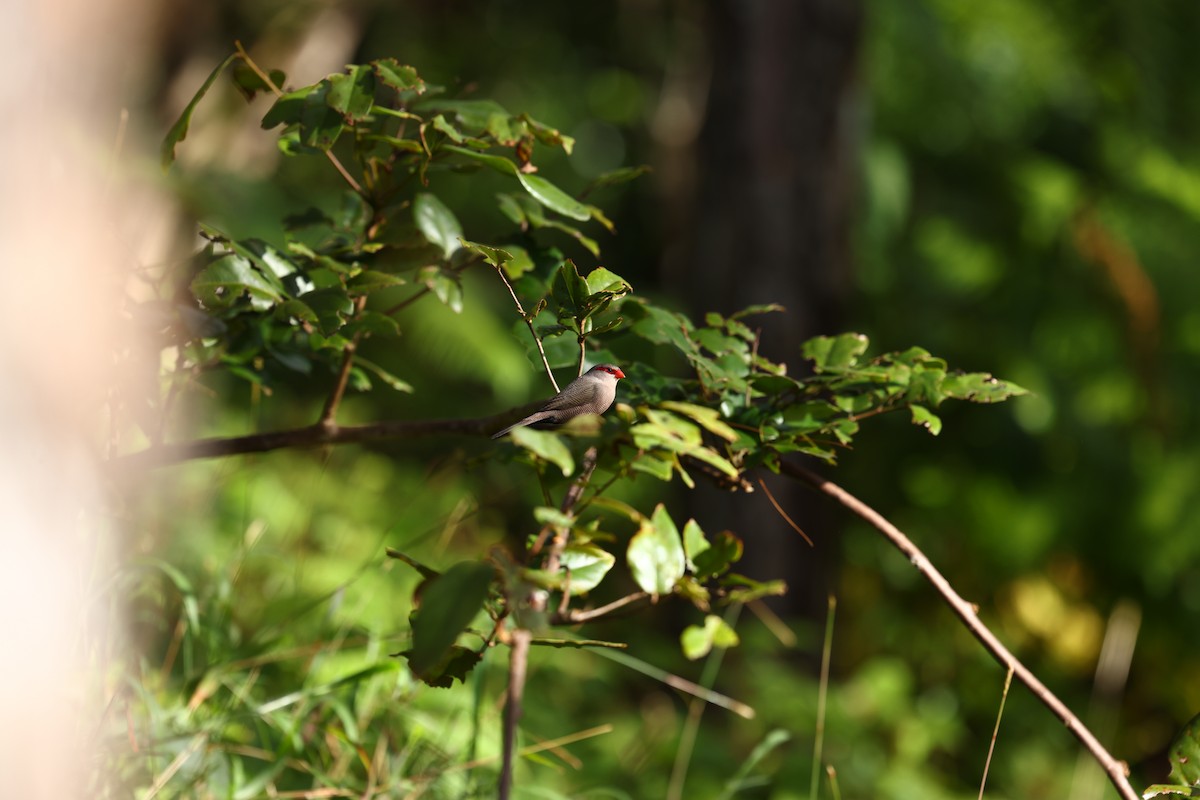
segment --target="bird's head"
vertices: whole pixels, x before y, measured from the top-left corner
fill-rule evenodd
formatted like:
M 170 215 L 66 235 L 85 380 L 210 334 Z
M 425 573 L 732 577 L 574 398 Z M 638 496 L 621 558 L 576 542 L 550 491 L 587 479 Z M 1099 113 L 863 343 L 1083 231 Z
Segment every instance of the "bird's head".
M 587 374 L 594 375 L 598 377 L 606 375 L 610 376 L 615 381 L 626 377 L 624 373 L 618 366 L 607 364 L 600 364 L 591 368 Z

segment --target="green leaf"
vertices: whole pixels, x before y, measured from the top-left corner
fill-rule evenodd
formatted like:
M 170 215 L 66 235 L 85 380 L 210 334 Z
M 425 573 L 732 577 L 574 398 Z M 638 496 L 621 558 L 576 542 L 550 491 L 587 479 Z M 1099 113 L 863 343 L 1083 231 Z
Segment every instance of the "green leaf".
M 674 401 L 663 401 L 658 406 L 671 410 L 688 417 L 710 432 L 728 441 L 735 441 L 738 437 L 736 432 L 720 419 L 720 412 L 716 409 L 689 403 Z
M 585 196 L 598 189 L 621 184 L 632 181 L 653 170 L 648 164 L 632 167 L 625 167 L 609 172 L 600 175 L 591 181 L 581 194 Z
M 349 68 L 349 73 L 334 74 L 327 77 L 330 85 L 325 98 L 327 105 L 347 119 L 356 122 L 368 117 L 373 104 L 376 85 L 375 75 L 369 65 L 354 65 Z
M 586 594 L 598 585 L 615 564 L 616 557 L 595 544 L 572 544 L 564 548 L 560 559 L 561 571 L 556 575 L 550 575 L 542 571 L 530 571 L 529 578 L 545 588 L 562 590 L 566 589 L 571 596 Z
M 282 71 L 277 69 L 268 71 L 269 85 L 258 72 L 244 63 L 236 65 L 233 69 L 231 76 L 235 86 L 247 101 L 252 100 L 259 91 L 273 91 L 283 86 L 286 81 L 286 74 Z
M 785 594 L 787 589 L 785 582 L 781 580 L 776 580 L 765 582 L 759 582 L 740 575 L 729 575 L 722 579 L 721 584 L 727 587 L 732 587 L 726 596 L 724 603 L 744 603 L 766 596 L 779 596 Z
M 503 268 L 507 276 L 512 280 L 516 280 L 526 273 L 532 271 L 536 266 L 528 251 L 524 248 L 516 245 L 506 244 L 506 249 L 511 255 L 511 259 L 503 264 Z
M 1000 402 L 1011 397 L 1029 394 L 1027 390 L 1013 383 L 999 380 L 986 373 L 958 373 L 947 375 L 941 384 L 941 390 L 947 397 L 979 403 Z
M 813 360 L 815 372 L 844 370 L 855 364 L 857 360 L 866 350 L 869 344 L 868 338 L 862 334 L 846 333 L 833 337 L 823 336 L 812 338 L 802 345 L 802 352 L 805 358 Z
M 910 406 L 913 423 L 925 428 L 932 435 L 937 436 L 940 432 L 942 428 L 942 423 L 940 418 L 927 409 L 922 406 L 916 405 Z
M 411 91 L 417 94 L 424 93 L 427 88 L 426 84 L 419 76 L 414 67 L 399 64 L 395 58 L 386 58 L 372 61 L 370 65 L 383 83 L 399 91 Z
M 515 144 L 519 138 L 512 124 L 513 118 L 505 108 L 491 99 L 475 100 L 453 100 L 437 98 L 432 100 L 422 102 L 420 107 L 453 113 L 462 127 L 480 133 L 485 132 L 493 136 L 497 143 L 508 145 Z
M 578 201 L 541 176 L 522 172 L 514 162 L 502 157 L 481 153 L 455 145 L 446 145 L 444 149 L 453 152 L 484 164 L 499 172 L 515 177 L 530 195 L 540 203 L 553 211 L 573 219 L 584 221 L 597 216 L 599 210 Z
M 449 259 L 453 253 L 461 247 L 462 227 L 453 212 L 433 194 L 423 192 L 417 194 L 413 200 L 413 211 L 414 221 L 427 241 L 442 248 L 444 257 Z
M 271 129 L 282 123 L 288 126 L 299 125 L 299 142 L 307 147 L 325 151 L 330 149 L 344 130 L 346 121 L 344 116 L 329 105 L 328 96 L 332 84 L 328 78 L 318 83 L 286 94 L 277 99 L 264 117 L 261 124 L 264 129 Z
M 1171 766 L 1170 778 L 1177 783 L 1189 786 L 1200 786 L 1200 713 L 1192 718 L 1177 735 L 1168 749 L 1168 756 Z
M 348 288 L 360 293 L 369 293 L 377 290 L 389 288 L 406 284 L 408 282 L 404 278 L 390 273 L 372 270 L 364 270 L 348 282 Z
M 355 363 L 372 372 L 389 387 L 396 391 L 404 393 L 411 393 L 414 391 L 411 385 L 374 363 L 365 359 L 361 355 L 355 354 Z
M 1155 797 L 1172 797 L 1193 798 L 1200 797 L 1200 787 L 1187 787 L 1175 785 L 1154 784 L 1147 787 L 1142 793 L 1142 797 L 1147 799 Z
M 420 680 L 430 686 L 436 688 L 451 688 L 455 679 L 464 684 L 469 673 L 482 658 L 482 654 L 456 644 L 448 649 L 442 659 L 419 676 Z
M 572 528 L 575 522 L 574 517 L 562 511 L 557 508 L 545 506 L 540 506 L 535 508 L 533 513 L 536 521 L 543 525 L 549 525 L 564 528 Z
M 735 646 L 739 643 L 739 638 L 736 633 L 721 617 L 714 615 L 707 615 L 703 627 L 693 625 L 686 627 L 681 636 L 681 644 L 684 655 L 690 660 L 696 660 L 708 654 L 714 648 L 725 649 Z
M 556 273 L 552 286 L 552 296 L 561 309 L 573 315 L 577 315 L 585 306 L 589 294 L 587 282 L 579 275 L 577 267 L 571 260 L 567 260 L 561 265 Z
M 695 572 L 695 565 L 694 560 L 698 555 L 711 547 L 698 523 L 693 519 L 689 519 L 685 524 L 682 536 L 688 570 Z
M 575 141 L 572 137 L 563 134 L 558 130 L 535 120 L 527 114 L 522 113 L 519 117 L 529 128 L 538 141 L 549 146 L 561 147 L 566 154 L 570 155 L 573 149 Z
M 564 476 L 570 476 L 574 469 L 574 463 L 570 451 L 558 436 L 553 433 L 536 430 L 528 427 L 518 427 L 511 431 L 512 441 L 518 446 L 526 450 L 536 457 L 551 463 L 560 468 Z
M 455 565 L 438 577 L 427 581 L 422 586 L 419 610 L 414 613 L 412 620 L 412 648 L 408 656 L 410 667 L 417 676 L 425 674 L 443 660 L 459 635 L 476 616 L 487 598 L 494 575 L 493 566 L 477 561 L 465 561 Z
M 597 267 L 587 275 L 586 282 L 589 293 L 593 295 L 602 292 L 611 292 L 621 294 L 632 292 L 632 286 L 620 276 L 603 267 Z
M 513 255 L 503 249 L 477 243 L 460 239 L 461 246 L 466 249 L 477 254 L 483 258 L 485 262 L 494 267 L 498 267 L 513 259 Z
M 318 318 L 318 325 L 323 333 L 327 336 L 339 330 L 344 323 L 346 318 L 354 312 L 354 303 L 342 288 L 320 289 L 301 295 L 300 299 L 315 312 Z
M 200 302 L 210 308 L 227 308 L 234 304 L 244 293 L 265 303 L 267 307 L 284 300 L 283 296 L 272 282 L 268 280 L 254 267 L 249 259 L 234 253 L 229 253 L 217 259 L 205 267 L 192 281 L 191 290 Z
M 679 532 L 663 505 L 659 504 L 655 509 L 650 519 L 643 519 L 640 524 L 639 532 L 632 537 L 627 552 L 627 559 L 635 582 L 645 591 L 655 596 L 669 594 L 678 580 L 685 574 L 686 558 Z
M 729 531 L 722 531 L 714 537 L 708 546 L 694 555 L 694 574 L 701 580 L 719 576 L 728 571 L 732 565 L 741 559 L 744 549 L 742 540 Z
M 230 54 L 212 71 L 196 93 L 185 107 L 179 118 L 172 126 L 164 138 L 161 148 L 161 164 L 164 171 L 168 169 L 175 159 L 176 155 L 176 146 L 186 138 L 192 116 L 198 104 L 205 96 L 217 78 L 226 67 L 237 58 L 237 54 Z

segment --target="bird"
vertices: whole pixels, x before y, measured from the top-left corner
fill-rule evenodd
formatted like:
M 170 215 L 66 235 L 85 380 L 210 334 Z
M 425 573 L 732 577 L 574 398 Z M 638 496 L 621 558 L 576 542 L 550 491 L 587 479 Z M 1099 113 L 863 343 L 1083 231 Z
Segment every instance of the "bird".
M 548 401 L 537 411 L 492 435 L 491 439 L 497 439 L 517 427 L 528 426 L 537 428 L 555 427 L 583 414 L 603 414 L 612 404 L 615 398 L 617 382 L 626 376 L 620 368 L 611 364 L 599 364 L 574 380 L 560 392 Z

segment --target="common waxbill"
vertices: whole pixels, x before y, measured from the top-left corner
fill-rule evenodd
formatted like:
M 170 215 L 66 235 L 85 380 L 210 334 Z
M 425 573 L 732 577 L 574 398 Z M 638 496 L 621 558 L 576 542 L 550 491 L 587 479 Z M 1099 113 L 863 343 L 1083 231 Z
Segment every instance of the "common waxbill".
M 537 428 L 558 426 L 582 414 L 603 414 L 614 401 L 617 381 L 626 376 L 619 367 L 609 364 L 601 364 L 593 367 L 587 372 L 573 381 L 558 394 L 549 400 L 536 412 L 494 434 L 493 439 L 499 438 L 516 427 L 529 426 Z

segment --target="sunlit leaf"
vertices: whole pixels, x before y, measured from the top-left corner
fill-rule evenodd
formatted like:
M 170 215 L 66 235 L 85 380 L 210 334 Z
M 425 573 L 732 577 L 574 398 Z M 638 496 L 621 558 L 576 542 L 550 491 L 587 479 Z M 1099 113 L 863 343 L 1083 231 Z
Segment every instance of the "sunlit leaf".
M 574 470 L 574 463 L 573 458 L 569 450 L 560 438 L 554 433 L 541 431 L 525 427 L 518 427 L 511 431 L 512 441 L 518 446 L 528 451 L 533 455 L 558 467 L 564 476 L 570 476 Z
M 638 533 L 633 536 L 627 549 L 627 558 L 634 581 L 644 590 L 654 596 L 670 594 L 676 581 L 685 575 L 686 559 L 679 532 L 663 505 L 659 503 L 650 518 L 641 521 Z
M 735 646 L 740 642 L 739 638 L 736 633 L 721 617 L 714 615 L 707 615 L 703 627 L 692 625 L 685 628 L 681 635 L 681 644 L 684 655 L 690 660 L 696 660 L 708 654 L 713 648 L 724 649 Z

